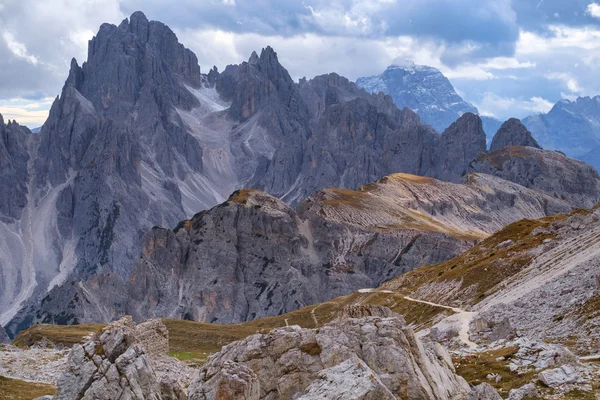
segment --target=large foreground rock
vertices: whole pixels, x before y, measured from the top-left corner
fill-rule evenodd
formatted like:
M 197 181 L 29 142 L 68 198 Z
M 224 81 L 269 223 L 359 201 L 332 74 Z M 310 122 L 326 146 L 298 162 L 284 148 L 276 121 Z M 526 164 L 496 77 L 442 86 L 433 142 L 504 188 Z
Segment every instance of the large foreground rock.
M 53 400 L 105 400 L 122 399 L 141 400 L 146 399 L 159 400 L 172 399 L 181 400 L 186 398 L 184 389 L 175 377 L 158 377 L 149 359 L 153 356 L 166 356 L 168 351 L 168 333 L 166 328 L 159 320 L 152 320 L 136 326 L 128 316 L 105 327 L 100 333 L 94 334 L 81 345 L 76 344 L 69 355 L 67 370 L 58 380 L 57 392 Z
M 463 378 L 456 375 L 449 354 L 438 344 L 421 342 L 401 316 L 395 315 L 391 317 L 376 317 L 352 318 L 335 321 L 316 330 L 294 326 L 276 329 L 267 334 L 257 334 L 225 346 L 222 351 L 212 356 L 196 377 L 189 389 L 189 399 L 219 399 L 223 398 L 268 399 L 289 399 L 293 398 L 312 399 L 464 399 L 470 389 Z M 225 371 L 241 370 L 238 375 Z M 233 397 L 239 393 L 245 397 Z

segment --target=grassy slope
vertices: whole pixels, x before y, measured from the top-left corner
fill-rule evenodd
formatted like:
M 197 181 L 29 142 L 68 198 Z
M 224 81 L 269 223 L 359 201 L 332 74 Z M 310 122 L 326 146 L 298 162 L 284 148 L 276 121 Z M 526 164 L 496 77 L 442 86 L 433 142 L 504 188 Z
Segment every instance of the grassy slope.
M 33 383 L 4 377 L 0 375 L 0 398 L 8 400 L 31 400 L 31 399 L 46 395 L 54 395 L 56 391 L 54 387 L 50 385 Z

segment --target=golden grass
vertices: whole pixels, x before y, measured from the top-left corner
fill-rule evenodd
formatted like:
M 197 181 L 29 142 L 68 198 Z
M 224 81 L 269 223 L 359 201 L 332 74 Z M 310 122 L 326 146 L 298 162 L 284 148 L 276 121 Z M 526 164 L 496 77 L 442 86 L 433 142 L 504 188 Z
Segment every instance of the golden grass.
M 542 244 L 543 239 L 554 237 L 548 234 L 530 235 L 535 228 L 547 226 L 555 220 L 566 216 L 558 216 L 534 220 L 522 220 L 509 225 L 500 231 L 484 240 L 476 246 L 455 258 L 436 265 L 421 267 L 395 278 L 383 285 L 386 288 L 399 291 L 407 294 L 412 293 L 424 285 L 433 283 L 442 284 L 456 282 L 460 283 L 460 289 L 456 291 L 456 298 L 462 304 L 475 304 L 491 294 L 493 289 L 504 280 L 519 272 L 530 263 L 533 257 L 528 251 Z M 496 245 L 511 239 L 514 243 L 510 246 L 499 250 Z M 441 293 L 426 299 L 432 301 L 441 300 L 445 305 L 446 300 Z
M 98 332 L 106 325 L 102 324 L 86 324 L 65 326 L 63 325 L 53 325 L 40 324 L 31 327 L 21 332 L 12 343 L 19 347 L 27 347 L 40 342 L 44 336 L 52 342 L 56 344 L 62 344 L 69 347 L 80 342 L 82 338 L 92 332 Z
M 53 395 L 57 392 L 54 386 L 47 384 L 32 383 L 16 379 L 8 378 L 0 376 L 0 398 L 7 400 L 29 400 L 46 395 Z
M 412 183 L 429 184 L 434 184 L 438 181 L 432 178 L 416 175 L 404 173 L 394 173 L 386 177 L 389 179 L 393 179 L 412 182 Z
M 260 191 L 253 189 L 239 189 L 241 190 L 237 190 L 229 197 L 228 201 L 234 202 L 240 204 L 246 204 L 247 201 L 251 194 L 255 193 Z

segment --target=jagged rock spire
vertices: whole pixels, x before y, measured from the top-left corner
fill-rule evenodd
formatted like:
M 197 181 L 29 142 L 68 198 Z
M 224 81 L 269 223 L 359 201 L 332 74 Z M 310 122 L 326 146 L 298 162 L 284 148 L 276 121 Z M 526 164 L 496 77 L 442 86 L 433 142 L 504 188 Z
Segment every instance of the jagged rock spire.
M 522 124 L 520 120 L 515 118 L 511 118 L 502 124 L 502 125 L 495 135 L 490 146 L 490 151 L 494 151 L 507 146 L 526 146 L 530 147 L 541 148 L 526 127 Z

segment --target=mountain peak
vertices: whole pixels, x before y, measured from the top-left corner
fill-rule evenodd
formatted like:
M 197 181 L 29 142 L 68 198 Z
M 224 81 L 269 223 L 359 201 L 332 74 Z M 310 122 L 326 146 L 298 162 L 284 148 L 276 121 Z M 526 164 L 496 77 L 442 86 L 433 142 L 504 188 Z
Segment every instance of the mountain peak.
M 253 51 L 249 59 L 248 63 L 251 64 L 257 64 L 259 60 L 259 58 L 256 52 L 257 51 Z
M 490 148 L 490 152 L 508 146 L 526 146 L 530 147 L 541 148 L 537 142 L 532 136 L 528 129 L 523 125 L 519 119 L 511 118 L 503 123 L 493 139 Z
M 414 69 L 416 65 L 415 64 L 412 60 L 401 58 L 403 57 L 396 57 L 392 62 L 391 67 L 399 67 L 405 69 Z
M 389 94 L 398 108 L 408 107 L 419 115 L 422 121 L 430 125 L 440 133 L 449 126 L 460 116 L 467 112 L 478 113 L 476 108 L 462 99 L 456 92 L 448 79 L 437 68 L 415 64 L 410 60 L 406 60 L 402 58 L 396 58 L 392 63 L 382 74 L 369 77 L 359 78 L 355 83 L 360 87 L 371 93 L 380 93 Z

